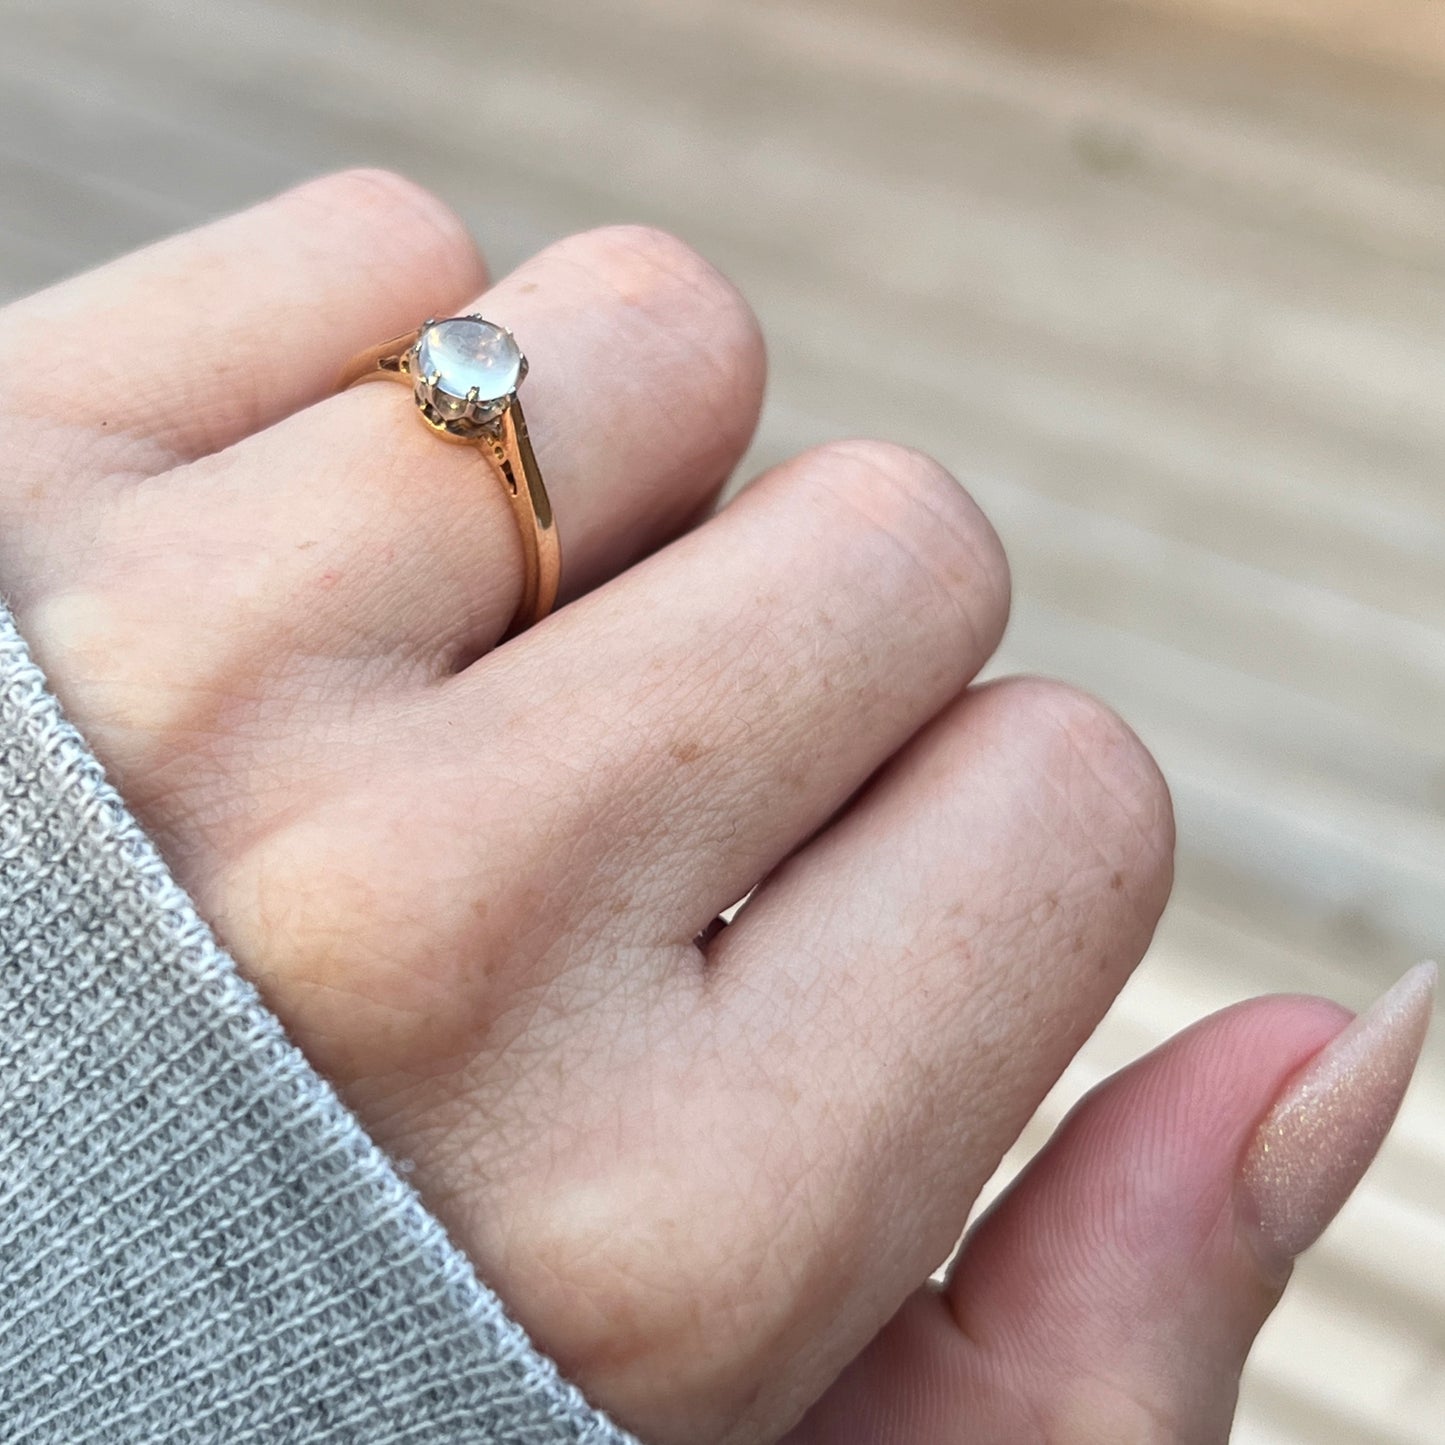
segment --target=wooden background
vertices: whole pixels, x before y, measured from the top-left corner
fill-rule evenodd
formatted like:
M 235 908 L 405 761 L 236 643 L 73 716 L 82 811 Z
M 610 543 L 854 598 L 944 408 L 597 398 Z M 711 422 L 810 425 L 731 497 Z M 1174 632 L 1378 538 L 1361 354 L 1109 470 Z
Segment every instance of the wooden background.
M 1084 1086 L 1207 1010 L 1256 991 L 1311 989 L 1358 1007 L 1445 936 L 1445 4 L 1419 0 L 535 0 L 526 3 L 0 0 L 0 293 L 11 295 L 321 170 L 357 160 L 401 167 L 453 200 L 502 266 L 562 232 L 610 220 L 647 219 L 679 231 L 726 268 L 753 298 L 771 335 L 776 377 L 755 463 L 840 432 L 886 433 L 931 448 L 964 478 L 999 524 L 1016 566 L 1019 599 L 1004 661 L 1082 681 L 1129 715 L 1161 757 L 1178 796 L 1182 851 L 1179 893 L 1149 961 L 1015 1152 L 1015 1165 Z M 1250 1370 L 1236 1440 L 1251 1445 L 1439 1445 L 1445 1431 L 1445 1055 L 1436 1041 L 1389 1150 L 1338 1226 L 1304 1263 Z

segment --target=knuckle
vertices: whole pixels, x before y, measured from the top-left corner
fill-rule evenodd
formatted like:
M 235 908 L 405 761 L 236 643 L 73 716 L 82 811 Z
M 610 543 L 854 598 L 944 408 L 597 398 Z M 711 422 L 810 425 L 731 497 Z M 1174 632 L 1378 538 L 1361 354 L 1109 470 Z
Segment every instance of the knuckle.
M 874 440 L 852 440 L 824 445 L 813 453 L 819 484 L 846 507 L 852 525 L 860 519 L 885 536 L 950 604 L 962 612 L 983 651 L 992 651 L 1007 624 L 1011 590 L 1010 569 L 1001 541 L 982 510 L 953 475 L 931 456 L 906 446 Z
M 600 252 L 608 263 L 613 284 L 624 290 L 631 283 L 642 296 L 656 288 L 671 290 L 678 286 L 710 297 L 716 295 L 745 304 L 730 282 L 691 245 L 668 231 L 642 224 L 620 224 L 597 229 L 574 239 L 580 244 Z
M 750 378 L 750 383 L 760 389 L 763 366 L 762 332 L 751 306 L 731 281 L 689 244 L 669 232 L 647 225 L 629 224 L 598 229 L 561 244 L 576 247 L 593 274 L 603 274 L 622 300 L 665 322 L 664 334 L 672 336 L 691 362 L 700 354 L 716 357 L 728 370 Z
M 632 224 L 605 227 L 565 239 L 544 254 L 543 264 L 560 264 L 576 271 L 579 296 L 590 300 L 599 286 L 610 292 L 620 343 L 646 349 L 651 365 L 679 379 L 673 388 L 686 401 L 658 419 L 658 426 L 675 428 L 691 453 L 700 451 L 699 469 L 726 474 L 751 435 L 761 403 L 766 376 L 766 355 L 761 329 L 752 308 L 735 286 L 694 248 L 672 234 L 650 226 Z
M 475 983 L 479 959 L 488 956 L 483 932 L 470 926 L 462 913 L 440 908 L 419 913 L 406 898 L 437 891 L 426 849 L 408 840 L 405 878 L 383 859 L 356 817 L 375 812 L 376 800 L 369 794 L 318 798 L 258 840 L 229 848 L 208 879 L 203 900 L 225 929 L 231 951 L 252 966 L 273 1007 L 318 1065 L 335 1078 L 348 1079 L 424 1067 L 425 1060 L 459 1055 L 474 1043 L 494 996 Z M 392 837 L 405 838 L 403 825 L 390 829 Z M 377 881 L 390 874 L 391 887 Z
M 678 1205 L 704 1210 L 691 1183 L 651 1174 L 652 1187 L 665 1186 L 669 1205 L 650 1202 L 639 1194 L 637 1165 L 624 1162 L 595 1169 L 585 1183 L 559 1189 L 514 1225 L 516 1267 L 510 1283 L 529 1302 L 535 1334 L 568 1375 L 619 1413 L 630 1414 L 654 1401 L 657 1380 L 665 1378 L 676 1397 L 688 1399 L 695 1421 L 708 1421 L 707 1438 L 730 1438 L 759 1392 L 751 1366 L 794 1327 L 796 1305 L 779 1278 L 780 1264 L 764 1231 L 721 1223 L 713 1230 L 691 1230 L 684 1252 L 658 1243 L 677 1236 Z
M 203 660 L 187 654 L 156 626 L 149 598 L 134 588 L 80 586 L 43 594 L 29 607 L 26 631 L 54 674 L 69 681 L 68 705 L 84 721 L 90 741 L 102 749 L 112 770 L 127 782 L 127 801 L 135 808 L 152 802 L 152 789 L 143 781 L 161 775 L 173 787 L 179 761 L 214 744 L 225 732 L 224 716 L 236 707 L 237 669 L 214 642 Z M 117 658 L 126 658 L 126 667 L 117 667 Z
M 447 203 L 423 186 L 400 173 L 385 168 L 359 167 L 325 175 L 299 188 L 297 194 L 310 204 L 379 226 L 403 229 L 408 235 L 424 237 L 438 254 L 447 257 L 477 258 L 476 244 L 466 224 Z
M 1172 879 L 1174 823 L 1170 790 L 1154 758 L 1134 731 L 1112 708 L 1088 693 L 1064 683 L 1041 678 L 1011 678 L 989 687 L 998 702 L 1025 716 L 1019 728 L 1039 741 L 1041 775 L 1051 778 L 1068 793 L 1074 812 L 1102 855 L 1111 861 L 1111 880 L 1143 902 L 1157 897 L 1160 905 Z

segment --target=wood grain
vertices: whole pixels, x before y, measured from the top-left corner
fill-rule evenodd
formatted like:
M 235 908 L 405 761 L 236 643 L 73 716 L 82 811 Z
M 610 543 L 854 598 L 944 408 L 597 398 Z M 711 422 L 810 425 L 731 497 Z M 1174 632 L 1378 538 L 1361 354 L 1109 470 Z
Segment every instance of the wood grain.
M 1018 605 L 1002 663 L 1077 679 L 1124 710 L 1160 755 L 1178 796 L 1182 852 L 1179 896 L 1146 965 L 1004 1166 L 1014 1169 L 1084 1087 L 1205 1011 L 1260 990 L 1311 990 L 1358 1006 L 1445 935 L 1445 9 L 1432 0 L 790 0 L 536 0 L 514 3 L 233 0 L 222 8 L 147 0 L 0 0 L 0 293 L 14 294 L 323 169 L 361 160 L 403 168 L 457 204 L 502 267 L 561 232 L 616 219 L 646 219 L 683 233 L 739 280 L 762 314 L 774 349 L 774 387 L 753 465 L 840 432 L 884 432 L 935 450 L 997 519 L 1017 568 Z M 1445 1419 L 1445 1056 L 1437 1042 L 1380 1165 L 1322 1246 L 1306 1259 L 1249 1372 L 1236 1439 L 1248 1445 L 1439 1445 Z

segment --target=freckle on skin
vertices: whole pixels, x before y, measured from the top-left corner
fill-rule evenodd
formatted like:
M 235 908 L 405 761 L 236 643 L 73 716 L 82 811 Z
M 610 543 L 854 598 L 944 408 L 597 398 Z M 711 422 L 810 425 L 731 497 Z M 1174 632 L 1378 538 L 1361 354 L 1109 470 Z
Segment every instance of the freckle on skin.
M 519 291 L 524 294 L 530 294 L 536 292 L 539 288 L 539 283 L 534 281 L 530 281 L 523 284 L 519 287 Z
M 297 550 L 309 550 L 317 546 L 318 542 L 315 539 L 306 541 L 297 544 Z
M 700 744 L 694 741 L 690 741 L 672 745 L 670 750 L 672 757 L 681 764 L 688 764 L 694 762 L 701 755 L 702 749 Z
M 1113 891 L 1121 891 L 1124 886 L 1124 878 L 1121 872 L 1116 871 L 1111 875 L 1110 886 Z

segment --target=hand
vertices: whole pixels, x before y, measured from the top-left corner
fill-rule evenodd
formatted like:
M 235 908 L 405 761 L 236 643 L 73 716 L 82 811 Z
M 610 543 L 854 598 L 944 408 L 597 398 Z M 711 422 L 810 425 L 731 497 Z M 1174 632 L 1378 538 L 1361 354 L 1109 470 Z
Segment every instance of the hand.
M 517 601 L 522 556 L 510 510 L 477 453 L 429 438 L 399 387 L 328 393 L 349 355 L 434 315 L 469 309 L 487 281 L 465 230 L 439 203 L 396 178 L 366 172 L 327 179 L 14 306 L 0 317 L 0 579 L 58 692 L 241 966 L 387 1149 L 534 1337 L 601 1407 L 653 1442 L 844 1442 L 1224 1441 L 1243 1356 L 1301 1248 L 1348 1191 L 1390 1120 L 1423 1026 L 1422 979 L 1323 1057 L 1337 1075 L 1362 1047 L 1380 1067 L 1334 1096 L 1339 1132 L 1281 1183 L 1249 1144 L 1271 1106 L 1286 1131 L 1309 1099 L 1289 1077 L 1345 1027 L 1345 1014 L 1319 1000 L 1259 1000 L 1202 1024 L 1095 1093 L 970 1241 L 946 1290 L 927 1289 L 981 1185 L 1143 953 L 1168 891 L 1172 837 L 1166 787 L 1138 740 L 1098 702 L 1034 679 L 969 687 L 1003 631 L 1010 587 L 999 541 L 960 487 L 929 459 L 893 446 L 852 441 L 795 457 L 695 529 L 752 436 L 765 370 L 757 326 L 738 294 L 679 242 L 642 229 L 603 230 L 556 244 L 486 292 L 479 310 L 512 327 L 533 361 L 525 405 L 564 536 L 566 607 L 494 652 Z M 710 923 L 756 884 L 757 892 L 727 928 Z

